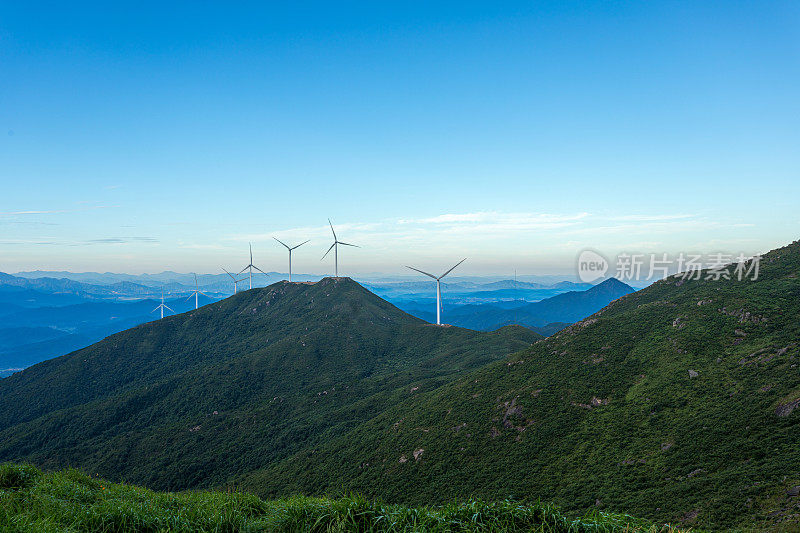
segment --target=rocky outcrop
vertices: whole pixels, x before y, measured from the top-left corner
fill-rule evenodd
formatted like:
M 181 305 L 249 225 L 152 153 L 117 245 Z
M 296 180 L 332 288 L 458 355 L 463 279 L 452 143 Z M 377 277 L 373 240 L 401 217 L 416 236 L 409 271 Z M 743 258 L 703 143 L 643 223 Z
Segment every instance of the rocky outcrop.
M 793 401 L 786 403 L 778 405 L 776 409 L 775 414 L 780 417 L 785 417 L 790 415 L 800 404 L 800 398 L 798 398 Z

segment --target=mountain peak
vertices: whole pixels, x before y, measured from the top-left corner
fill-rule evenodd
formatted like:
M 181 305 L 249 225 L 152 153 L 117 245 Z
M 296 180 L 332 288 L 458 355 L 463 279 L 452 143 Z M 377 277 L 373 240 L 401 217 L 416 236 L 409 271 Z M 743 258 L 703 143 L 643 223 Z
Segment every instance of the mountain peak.
M 302 299 L 319 295 L 324 296 L 334 295 L 344 298 L 358 298 L 382 303 L 394 308 L 395 307 L 373 293 L 351 278 L 347 277 L 326 277 L 316 282 L 310 281 L 290 282 L 286 280 L 279 281 L 262 288 L 253 289 L 258 295 L 271 294 L 284 295 L 290 298 Z M 246 294 L 251 291 L 242 291 Z
M 621 281 L 614 277 L 611 277 L 599 283 L 590 289 L 588 290 L 594 290 L 602 287 L 603 289 L 626 290 L 626 289 L 633 293 L 634 289 L 629 285 Z
M 220 311 L 247 316 L 249 321 L 270 322 L 274 320 L 281 321 L 299 319 L 313 323 L 317 321 L 321 323 L 330 322 L 335 316 L 350 322 L 372 323 L 379 316 L 382 322 L 404 323 L 409 324 L 421 322 L 368 290 L 350 278 L 343 277 L 337 278 L 327 277 L 317 282 L 290 282 L 283 280 L 264 287 L 243 291 L 233 297 L 206 306 L 200 310 L 210 315 L 215 315 Z M 183 315 L 176 315 L 176 319 Z
M 328 276 L 323 278 L 314 284 L 323 286 L 327 285 L 342 286 L 354 286 L 363 287 L 357 282 L 352 279 L 353 278 L 343 276 L 341 277 Z

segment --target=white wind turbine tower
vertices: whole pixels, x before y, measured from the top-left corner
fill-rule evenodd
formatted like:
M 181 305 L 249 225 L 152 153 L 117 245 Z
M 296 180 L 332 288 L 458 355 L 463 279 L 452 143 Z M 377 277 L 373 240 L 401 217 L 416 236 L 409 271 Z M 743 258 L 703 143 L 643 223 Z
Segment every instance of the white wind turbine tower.
M 302 243 L 295 246 L 291 247 L 281 241 L 275 237 L 273 237 L 274 239 L 286 248 L 287 248 L 289 256 L 289 264 L 288 277 L 289 277 L 288 281 L 291 282 L 292 280 L 292 251 L 297 248 L 310 241 L 308 240 Z
M 343 245 L 355 247 L 359 247 L 360 246 L 339 241 L 336 235 L 331 222 L 329 218 L 329 224 L 331 228 L 334 238 L 334 242 L 331 246 L 326 252 L 321 259 L 322 260 L 333 248 L 335 253 L 335 277 L 338 278 L 338 245 Z
M 267 274 L 253 264 L 252 247 L 252 243 L 248 243 L 250 244 L 250 263 L 240 271 L 237 275 L 242 273 L 249 269 L 249 288 L 252 289 L 252 272 L 253 268 L 266 275 Z
M 202 294 L 207 297 L 209 296 L 203 292 L 199 290 L 198 282 L 196 274 L 194 274 L 195 279 L 196 287 L 192 292 L 187 299 L 187 301 L 192 298 L 193 295 L 195 299 L 195 305 L 196 311 L 199 307 L 198 300 L 198 294 Z
M 437 277 L 432 274 L 425 272 L 410 266 L 406 267 L 432 278 L 436 281 L 437 312 L 437 325 L 441 325 L 441 279 L 443 278 L 458 266 L 466 260 L 466 258 L 464 258 L 451 268 L 441 275 L 442 276 Z
M 237 294 L 238 290 L 238 283 L 241 282 L 245 281 L 245 279 L 236 279 L 236 277 L 225 269 L 223 267 L 222 270 L 226 273 L 232 278 L 234 285 L 234 294 Z
M 151 313 L 159 310 L 160 308 L 161 314 L 161 319 L 165 318 L 164 317 L 164 310 L 167 309 L 172 312 L 175 313 L 171 308 L 165 305 L 164 301 L 164 297 L 163 286 L 162 288 L 162 292 L 161 301 L 160 305 L 155 308 Z

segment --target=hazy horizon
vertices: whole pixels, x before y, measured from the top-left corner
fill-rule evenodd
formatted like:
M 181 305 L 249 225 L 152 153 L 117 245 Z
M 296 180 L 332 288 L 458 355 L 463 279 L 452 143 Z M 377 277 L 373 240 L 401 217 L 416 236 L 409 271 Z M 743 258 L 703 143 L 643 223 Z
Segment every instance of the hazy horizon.
M 196 274 L 198 276 L 227 276 L 222 270 L 218 272 L 171 271 L 149 272 L 105 272 L 89 271 L 77 272 L 65 270 L 31 270 L 28 271 L 4 272 L 7 274 L 19 277 L 45 277 L 49 274 L 68 274 L 79 277 L 95 275 L 99 276 L 140 277 L 190 277 Z M 365 272 L 352 276 L 346 276 L 341 273 L 340 277 L 351 277 L 355 279 L 421 281 L 433 281 L 422 275 L 407 274 L 402 272 L 393 273 L 373 272 Z M 514 271 L 509 274 L 497 273 L 491 273 L 476 275 L 455 274 L 455 272 L 447 276 L 446 282 L 480 280 L 488 282 L 503 280 L 513 280 L 515 276 Z M 565 273 L 541 274 L 529 274 L 517 273 L 517 278 L 519 282 L 535 279 L 558 282 L 563 281 L 572 281 L 576 283 L 581 283 L 575 272 L 563 272 Z M 293 276 L 297 278 L 314 277 L 312 278 L 333 277 L 332 273 L 315 274 L 307 272 L 293 272 Z M 265 270 L 266 273 L 271 275 L 288 276 L 287 270 L 276 269 Z M 263 279 L 264 273 L 253 273 L 254 281 Z M 239 277 L 246 277 L 247 273 L 242 273 Z

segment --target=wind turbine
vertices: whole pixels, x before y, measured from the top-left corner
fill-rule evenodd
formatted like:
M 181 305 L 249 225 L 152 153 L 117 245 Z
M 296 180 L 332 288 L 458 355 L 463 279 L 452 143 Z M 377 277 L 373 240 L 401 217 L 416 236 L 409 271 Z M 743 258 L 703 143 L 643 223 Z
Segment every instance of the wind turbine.
M 194 274 L 196 284 L 196 288 L 192 292 L 187 299 L 187 302 L 193 295 L 195 299 L 196 311 L 199 307 L 198 300 L 198 296 L 199 294 L 203 294 L 204 296 L 208 297 L 208 295 L 199 290 L 198 282 L 196 274 Z
M 223 267 L 222 270 L 228 274 L 232 279 L 234 284 L 234 294 L 237 294 L 238 290 L 238 283 L 246 280 L 242 279 L 236 279 L 236 277 L 225 269 Z
M 248 243 L 250 244 L 250 263 L 240 271 L 237 275 L 242 273 L 249 269 L 249 289 L 252 289 L 252 272 L 253 268 L 266 275 L 267 274 L 253 264 L 252 247 L 252 243 Z
M 441 325 L 441 279 L 443 278 L 458 266 L 466 260 L 466 258 L 464 258 L 451 268 L 441 275 L 442 276 L 437 277 L 432 274 L 425 272 L 410 266 L 406 267 L 432 278 L 436 281 L 437 311 L 437 325 Z
M 172 309 L 165 305 L 164 301 L 164 297 L 163 286 L 162 288 L 162 292 L 161 301 L 160 305 L 155 308 L 151 313 L 156 311 L 160 309 L 161 313 L 161 319 L 165 318 L 164 317 L 164 309 L 167 309 L 172 312 L 175 313 Z
M 333 249 L 335 253 L 335 277 L 338 278 L 338 245 L 343 245 L 355 247 L 359 247 L 360 246 L 339 241 L 336 235 L 330 219 L 329 220 L 329 224 L 331 228 L 334 238 L 334 242 L 331 246 L 326 252 L 321 259 L 321 260 Z
M 289 279 L 287 280 L 291 283 L 292 279 L 291 275 L 292 271 L 292 251 L 297 248 L 310 241 L 308 240 L 302 243 L 295 246 L 291 247 L 281 241 L 275 237 L 272 237 L 287 249 L 289 254 L 289 269 L 288 273 Z

